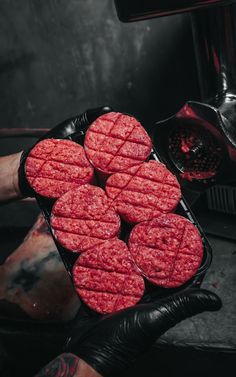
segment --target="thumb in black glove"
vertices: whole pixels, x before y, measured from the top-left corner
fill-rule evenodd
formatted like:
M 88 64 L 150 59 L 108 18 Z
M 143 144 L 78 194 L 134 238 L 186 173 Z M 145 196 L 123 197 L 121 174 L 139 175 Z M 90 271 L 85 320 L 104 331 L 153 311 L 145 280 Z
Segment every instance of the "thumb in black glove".
M 53 128 L 39 139 L 29 150 L 23 152 L 21 158 L 19 170 L 19 187 L 21 192 L 24 196 L 28 196 L 32 197 L 35 196 L 34 191 L 29 185 L 25 175 L 25 162 L 31 149 L 40 141 L 48 138 L 76 140 L 76 136 L 82 131 L 87 129 L 90 124 L 103 114 L 111 112 L 112 110 L 109 106 L 104 106 L 98 108 L 90 109 L 79 115 L 69 119 L 60 124 Z
M 116 372 L 126 369 L 164 333 L 169 329 L 184 319 L 205 311 L 215 311 L 220 309 L 221 305 L 220 299 L 214 294 L 206 290 L 196 289 L 190 289 L 154 303 L 148 304 L 141 304 L 136 306 L 109 316 L 104 317 L 95 324 L 86 334 L 83 339 L 70 347 L 70 351 L 75 353 L 103 376 L 108 376 Z

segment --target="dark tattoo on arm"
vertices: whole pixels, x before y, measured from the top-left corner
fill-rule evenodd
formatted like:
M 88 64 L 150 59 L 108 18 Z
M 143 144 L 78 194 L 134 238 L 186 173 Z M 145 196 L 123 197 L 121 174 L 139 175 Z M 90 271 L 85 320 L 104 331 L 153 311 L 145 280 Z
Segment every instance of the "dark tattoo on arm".
M 53 360 L 38 373 L 35 377 L 74 377 L 77 367 L 79 361 L 78 357 L 72 354 L 68 353 L 64 353 L 59 356 Z

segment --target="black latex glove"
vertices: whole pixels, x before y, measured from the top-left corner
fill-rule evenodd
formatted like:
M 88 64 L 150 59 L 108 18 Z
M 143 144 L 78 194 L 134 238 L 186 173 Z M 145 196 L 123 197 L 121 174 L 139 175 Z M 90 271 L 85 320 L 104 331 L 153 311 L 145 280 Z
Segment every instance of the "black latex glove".
M 107 376 L 126 369 L 144 352 L 164 333 L 179 322 L 189 317 L 205 311 L 215 311 L 220 309 L 221 305 L 221 300 L 214 294 L 206 290 L 198 289 L 190 289 L 150 304 L 141 304 L 131 308 L 118 312 L 115 314 L 103 317 L 99 320 L 84 334 L 82 339 L 72 339 L 69 350 L 76 354 L 103 376 Z
M 76 139 L 76 135 L 80 132 L 85 129 L 86 130 L 89 125 L 100 116 L 113 110 L 107 106 L 97 108 L 93 109 L 90 109 L 81 114 L 67 120 L 53 128 L 39 139 L 29 150 L 23 152 L 21 158 L 19 172 L 19 186 L 21 193 L 25 196 L 35 196 L 34 191 L 29 185 L 25 175 L 25 162 L 28 155 L 31 149 L 40 141 L 44 139 L 50 138 L 63 139 L 68 139 L 72 140 Z

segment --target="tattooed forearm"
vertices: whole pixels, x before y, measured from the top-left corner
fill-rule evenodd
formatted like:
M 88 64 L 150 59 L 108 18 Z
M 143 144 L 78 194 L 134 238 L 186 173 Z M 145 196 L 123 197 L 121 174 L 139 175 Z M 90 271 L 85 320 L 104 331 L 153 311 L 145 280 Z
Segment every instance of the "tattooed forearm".
M 35 377 L 74 377 L 76 373 L 79 360 L 79 358 L 78 357 L 74 355 L 69 353 L 64 353 L 66 354 L 62 354 L 52 361 L 38 373 Z

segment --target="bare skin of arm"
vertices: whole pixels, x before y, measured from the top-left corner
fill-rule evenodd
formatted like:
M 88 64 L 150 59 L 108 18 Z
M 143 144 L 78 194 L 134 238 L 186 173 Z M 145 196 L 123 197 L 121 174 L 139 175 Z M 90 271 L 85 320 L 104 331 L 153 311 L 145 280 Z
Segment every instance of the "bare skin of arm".
M 8 156 L 0 157 L 0 183 L 1 181 L 0 188 L 0 203 L 4 203 L 15 200 L 23 198 L 19 188 L 18 181 L 18 170 L 20 163 L 21 152 L 14 154 Z
M 91 367 L 87 363 L 80 359 L 76 356 L 72 354 L 62 354 L 53 360 L 36 375 L 36 377 L 103 377 L 98 373 Z M 20 163 L 21 152 L 8 156 L 0 157 L 0 203 L 5 203 L 16 200 L 24 198 L 20 191 L 18 181 L 18 171 Z
M 62 354 L 53 360 L 34 377 L 103 377 L 98 373 L 84 361 L 73 354 L 69 353 L 64 353 L 66 354 Z

